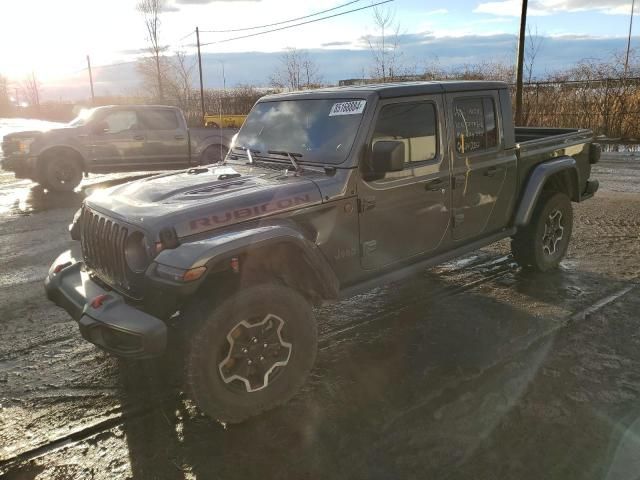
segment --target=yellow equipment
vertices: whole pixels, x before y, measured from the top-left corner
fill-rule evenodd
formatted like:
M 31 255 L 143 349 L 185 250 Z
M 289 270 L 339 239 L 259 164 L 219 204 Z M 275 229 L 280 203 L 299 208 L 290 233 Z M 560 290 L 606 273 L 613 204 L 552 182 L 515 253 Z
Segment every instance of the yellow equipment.
M 208 114 L 204 116 L 204 121 L 205 127 L 220 128 L 240 128 L 245 120 L 247 115 L 210 115 Z

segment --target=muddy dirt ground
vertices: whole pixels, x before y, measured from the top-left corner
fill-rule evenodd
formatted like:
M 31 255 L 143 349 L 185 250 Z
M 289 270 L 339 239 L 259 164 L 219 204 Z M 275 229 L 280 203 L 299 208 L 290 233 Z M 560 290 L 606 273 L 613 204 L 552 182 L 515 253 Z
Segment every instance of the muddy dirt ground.
M 514 264 L 504 242 L 425 272 L 410 281 L 382 288 L 317 311 L 321 332 L 320 354 L 309 383 L 288 405 L 244 424 L 226 427 L 200 415 L 167 372 L 175 359 L 154 362 L 118 361 L 82 340 L 73 321 L 45 298 L 41 281 L 56 254 L 72 245 L 65 228 L 88 190 L 123 181 L 122 176 L 92 176 L 78 193 L 56 196 L 0 171 L 0 476 L 9 479 L 117 479 L 247 479 L 256 478 L 327 479 L 423 479 L 427 478 L 520 479 L 638 479 L 640 467 L 640 157 L 618 156 L 605 159 L 593 170 L 602 187 L 595 199 L 575 206 L 575 230 L 568 257 L 558 271 L 544 275 L 523 274 Z

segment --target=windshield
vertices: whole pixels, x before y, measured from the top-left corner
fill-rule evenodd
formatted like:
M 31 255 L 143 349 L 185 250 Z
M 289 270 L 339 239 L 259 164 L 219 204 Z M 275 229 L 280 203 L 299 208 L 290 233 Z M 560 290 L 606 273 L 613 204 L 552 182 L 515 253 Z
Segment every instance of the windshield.
M 258 156 L 267 156 L 269 152 L 285 152 L 296 154 L 296 161 L 306 162 L 338 164 L 345 160 L 353 144 L 366 104 L 365 100 L 355 100 L 318 99 L 314 100 L 289 100 L 259 103 L 252 110 L 239 133 L 235 143 L 236 148 L 243 149 L 249 148 Z
M 69 127 L 78 127 L 83 126 L 89 121 L 91 117 L 94 113 L 96 109 L 82 109 L 77 117 L 68 124 Z

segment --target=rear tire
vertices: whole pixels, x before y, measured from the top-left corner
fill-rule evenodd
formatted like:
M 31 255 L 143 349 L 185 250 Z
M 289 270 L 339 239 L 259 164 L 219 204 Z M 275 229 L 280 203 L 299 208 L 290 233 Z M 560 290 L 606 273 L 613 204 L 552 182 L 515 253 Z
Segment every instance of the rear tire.
M 571 202 L 569 198 L 565 193 L 549 191 L 542 193 L 535 208 L 531 219 L 528 225 L 519 229 L 511 242 L 511 248 L 514 258 L 521 267 L 541 272 L 547 271 L 557 267 L 566 254 L 571 237 L 573 218 Z
M 214 309 L 210 301 L 193 307 L 186 312 L 186 320 L 194 323 L 194 328 L 187 339 L 186 382 L 192 397 L 200 409 L 209 416 L 223 422 L 236 423 L 282 404 L 289 400 L 305 381 L 315 361 L 317 346 L 317 326 L 309 303 L 297 292 L 284 286 L 267 284 L 248 287 L 232 295 Z
M 69 192 L 74 190 L 80 183 L 82 179 L 82 170 L 81 165 L 77 158 L 71 155 L 67 156 L 59 153 L 49 158 L 45 158 L 41 163 L 43 168 L 42 177 L 40 182 L 44 187 L 53 191 L 64 192 Z
M 219 163 L 223 161 L 226 155 L 227 151 L 226 147 L 219 145 L 211 145 L 205 149 L 201 156 L 201 160 L 200 161 L 201 165 L 207 165 L 212 164 Z

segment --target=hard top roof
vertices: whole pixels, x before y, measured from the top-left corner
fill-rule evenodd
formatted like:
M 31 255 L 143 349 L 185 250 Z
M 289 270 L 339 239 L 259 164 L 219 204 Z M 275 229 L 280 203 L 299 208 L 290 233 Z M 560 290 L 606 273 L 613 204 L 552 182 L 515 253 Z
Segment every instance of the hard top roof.
M 345 97 L 362 97 L 376 95 L 380 98 L 392 98 L 428 94 L 453 92 L 486 90 L 505 89 L 509 87 L 505 82 L 495 81 L 431 81 L 387 83 L 333 87 L 269 95 L 262 98 L 266 100 L 308 98 L 312 96 Z

